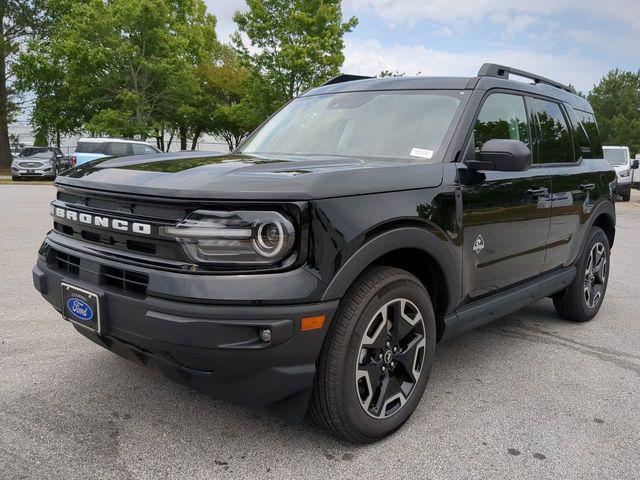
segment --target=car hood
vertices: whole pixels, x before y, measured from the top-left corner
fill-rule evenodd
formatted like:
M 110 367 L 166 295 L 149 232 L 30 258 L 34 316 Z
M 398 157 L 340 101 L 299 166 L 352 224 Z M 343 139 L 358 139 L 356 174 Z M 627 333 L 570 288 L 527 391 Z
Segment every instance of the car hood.
M 182 152 L 177 154 L 159 154 L 97 159 L 77 167 L 58 177 L 57 181 L 59 185 L 123 193 L 180 198 L 206 199 L 303 200 L 437 186 L 442 182 L 442 164 L 428 164 L 396 159 L 364 159 L 351 157 L 278 155 L 228 155 L 198 152 Z
M 624 164 L 622 165 L 613 165 L 614 170 L 619 173 L 620 172 L 631 169 L 629 164 Z

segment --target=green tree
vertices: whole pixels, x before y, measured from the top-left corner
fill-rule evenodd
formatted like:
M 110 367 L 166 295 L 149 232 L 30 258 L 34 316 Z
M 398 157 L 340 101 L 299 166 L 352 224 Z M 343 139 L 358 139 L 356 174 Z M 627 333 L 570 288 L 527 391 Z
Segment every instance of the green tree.
M 207 13 L 204 0 L 50 0 L 50 7 L 46 14 L 49 21 L 45 32 L 30 42 L 28 50 L 21 58 L 21 80 L 23 88 L 32 90 L 37 95 L 32 121 L 40 128 L 65 132 L 82 129 L 97 134 L 146 138 L 158 130 L 164 137 L 164 130 L 179 129 L 185 143 L 187 132 L 183 129 L 198 86 L 195 78 L 201 65 L 210 62 L 218 44 L 215 35 L 215 17 Z
M 20 51 L 20 47 L 28 36 L 32 34 L 39 20 L 38 7 L 39 3 L 34 0 L 0 0 L 0 168 L 8 168 L 11 161 L 8 126 L 18 109 L 14 97 L 14 91 L 12 87 L 12 76 L 13 64 Z
M 598 122 L 602 139 L 604 144 L 627 145 L 633 153 L 640 153 L 640 71 L 632 72 L 615 69 L 604 76 L 588 95 L 588 99 L 594 109 Z
M 252 74 L 249 84 L 255 106 L 261 105 L 263 118 L 287 101 L 308 89 L 337 74 L 344 61 L 344 34 L 352 31 L 358 22 L 354 16 L 343 23 L 341 0 L 247 0 L 249 10 L 245 13 L 238 12 L 233 16 L 239 30 L 233 37 L 233 42 L 243 61 Z M 245 33 L 249 40 L 249 45 L 245 45 L 240 33 Z
M 211 109 L 212 115 L 208 120 L 208 124 L 205 128 L 207 132 L 215 135 L 225 140 L 229 147 L 230 151 L 234 150 L 238 145 L 250 132 L 256 128 L 263 119 L 261 115 L 260 108 L 256 108 L 250 89 L 250 73 L 243 66 L 236 52 L 231 47 L 225 45 L 220 50 L 215 62 L 203 68 L 201 72 L 204 82 L 205 98 L 209 99 L 206 103 Z

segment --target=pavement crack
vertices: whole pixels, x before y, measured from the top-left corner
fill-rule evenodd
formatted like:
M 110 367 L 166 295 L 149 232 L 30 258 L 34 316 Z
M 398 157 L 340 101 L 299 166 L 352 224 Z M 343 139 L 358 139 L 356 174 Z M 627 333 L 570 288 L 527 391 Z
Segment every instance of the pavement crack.
M 540 343 L 558 346 L 576 351 L 581 353 L 615 365 L 620 368 L 624 369 L 631 372 L 640 377 L 640 357 L 608 348 L 588 344 L 580 342 L 537 328 L 521 324 L 512 326 L 506 327 L 489 326 L 482 329 L 486 332 L 506 337 L 524 340 L 535 343 Z

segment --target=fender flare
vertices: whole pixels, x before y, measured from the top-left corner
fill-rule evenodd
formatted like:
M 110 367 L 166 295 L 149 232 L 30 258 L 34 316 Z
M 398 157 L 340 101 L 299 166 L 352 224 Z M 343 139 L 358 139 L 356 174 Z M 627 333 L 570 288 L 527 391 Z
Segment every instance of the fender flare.
M 582 252 L 585 247 L 586 242 L 587 238 L 587 233 L 593 226 L 598 217 L 604 214 L 610 217 L 612 221 L 614 228 L 615 233 L 616 218 L 616 214 L 614 202 L 608 201 L 604 201 L 597 205 L 591 213 L 585 230 L 585 234 L 582 239 L 581 244 L 580 252 Z M 611 248 L 613 245 L 613 241 L 610 246 Z
M 421 250 L 432 257 L 444 273 L 447 290 L 447 313 L 460 296 L 461 280 L 461 272 L 456 269 L 457 262 L 448 247 L 449 243 L 428 230 L 423 228 L 413 227 L 403 227 L 384 232 L 374 237 L 359 248 L 339 269 L 325 291 L 322 300 L 334 300 L 342 297 L 360 274 L 375 260 L 386 254 L 399 249 L 410 248 Z

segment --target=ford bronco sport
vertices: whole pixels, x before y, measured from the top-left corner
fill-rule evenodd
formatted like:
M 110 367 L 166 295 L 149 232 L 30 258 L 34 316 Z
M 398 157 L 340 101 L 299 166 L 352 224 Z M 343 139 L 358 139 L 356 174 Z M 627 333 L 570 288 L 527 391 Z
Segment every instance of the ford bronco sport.
M 290 102 L 229 155 L 193 152 L 97 159 L 57 177 L 57 199 L 51 203 L 53 227 L 42 244 L 33 274 L 35 288 L 82 334 L 103 347 L 214 396 L 247 405 L 268 405 L 288 419 L 302 418 L 306 411 L 332 432 L 352 442 L 372 442 L 398 429 L 418 406 L 431 371 L 437 343 L 550 296 L 560 316 L 581 323 L 596 316 L 605 295 L 615 231 L 615 173 L 603 156 L 594 115 L 588 102 L 563 85 L 533 74 L 487 63 L 474 78 L 371 78 L 340 76 Z M 509 79 L 513 74 L 531 79 L 531 83 Z

